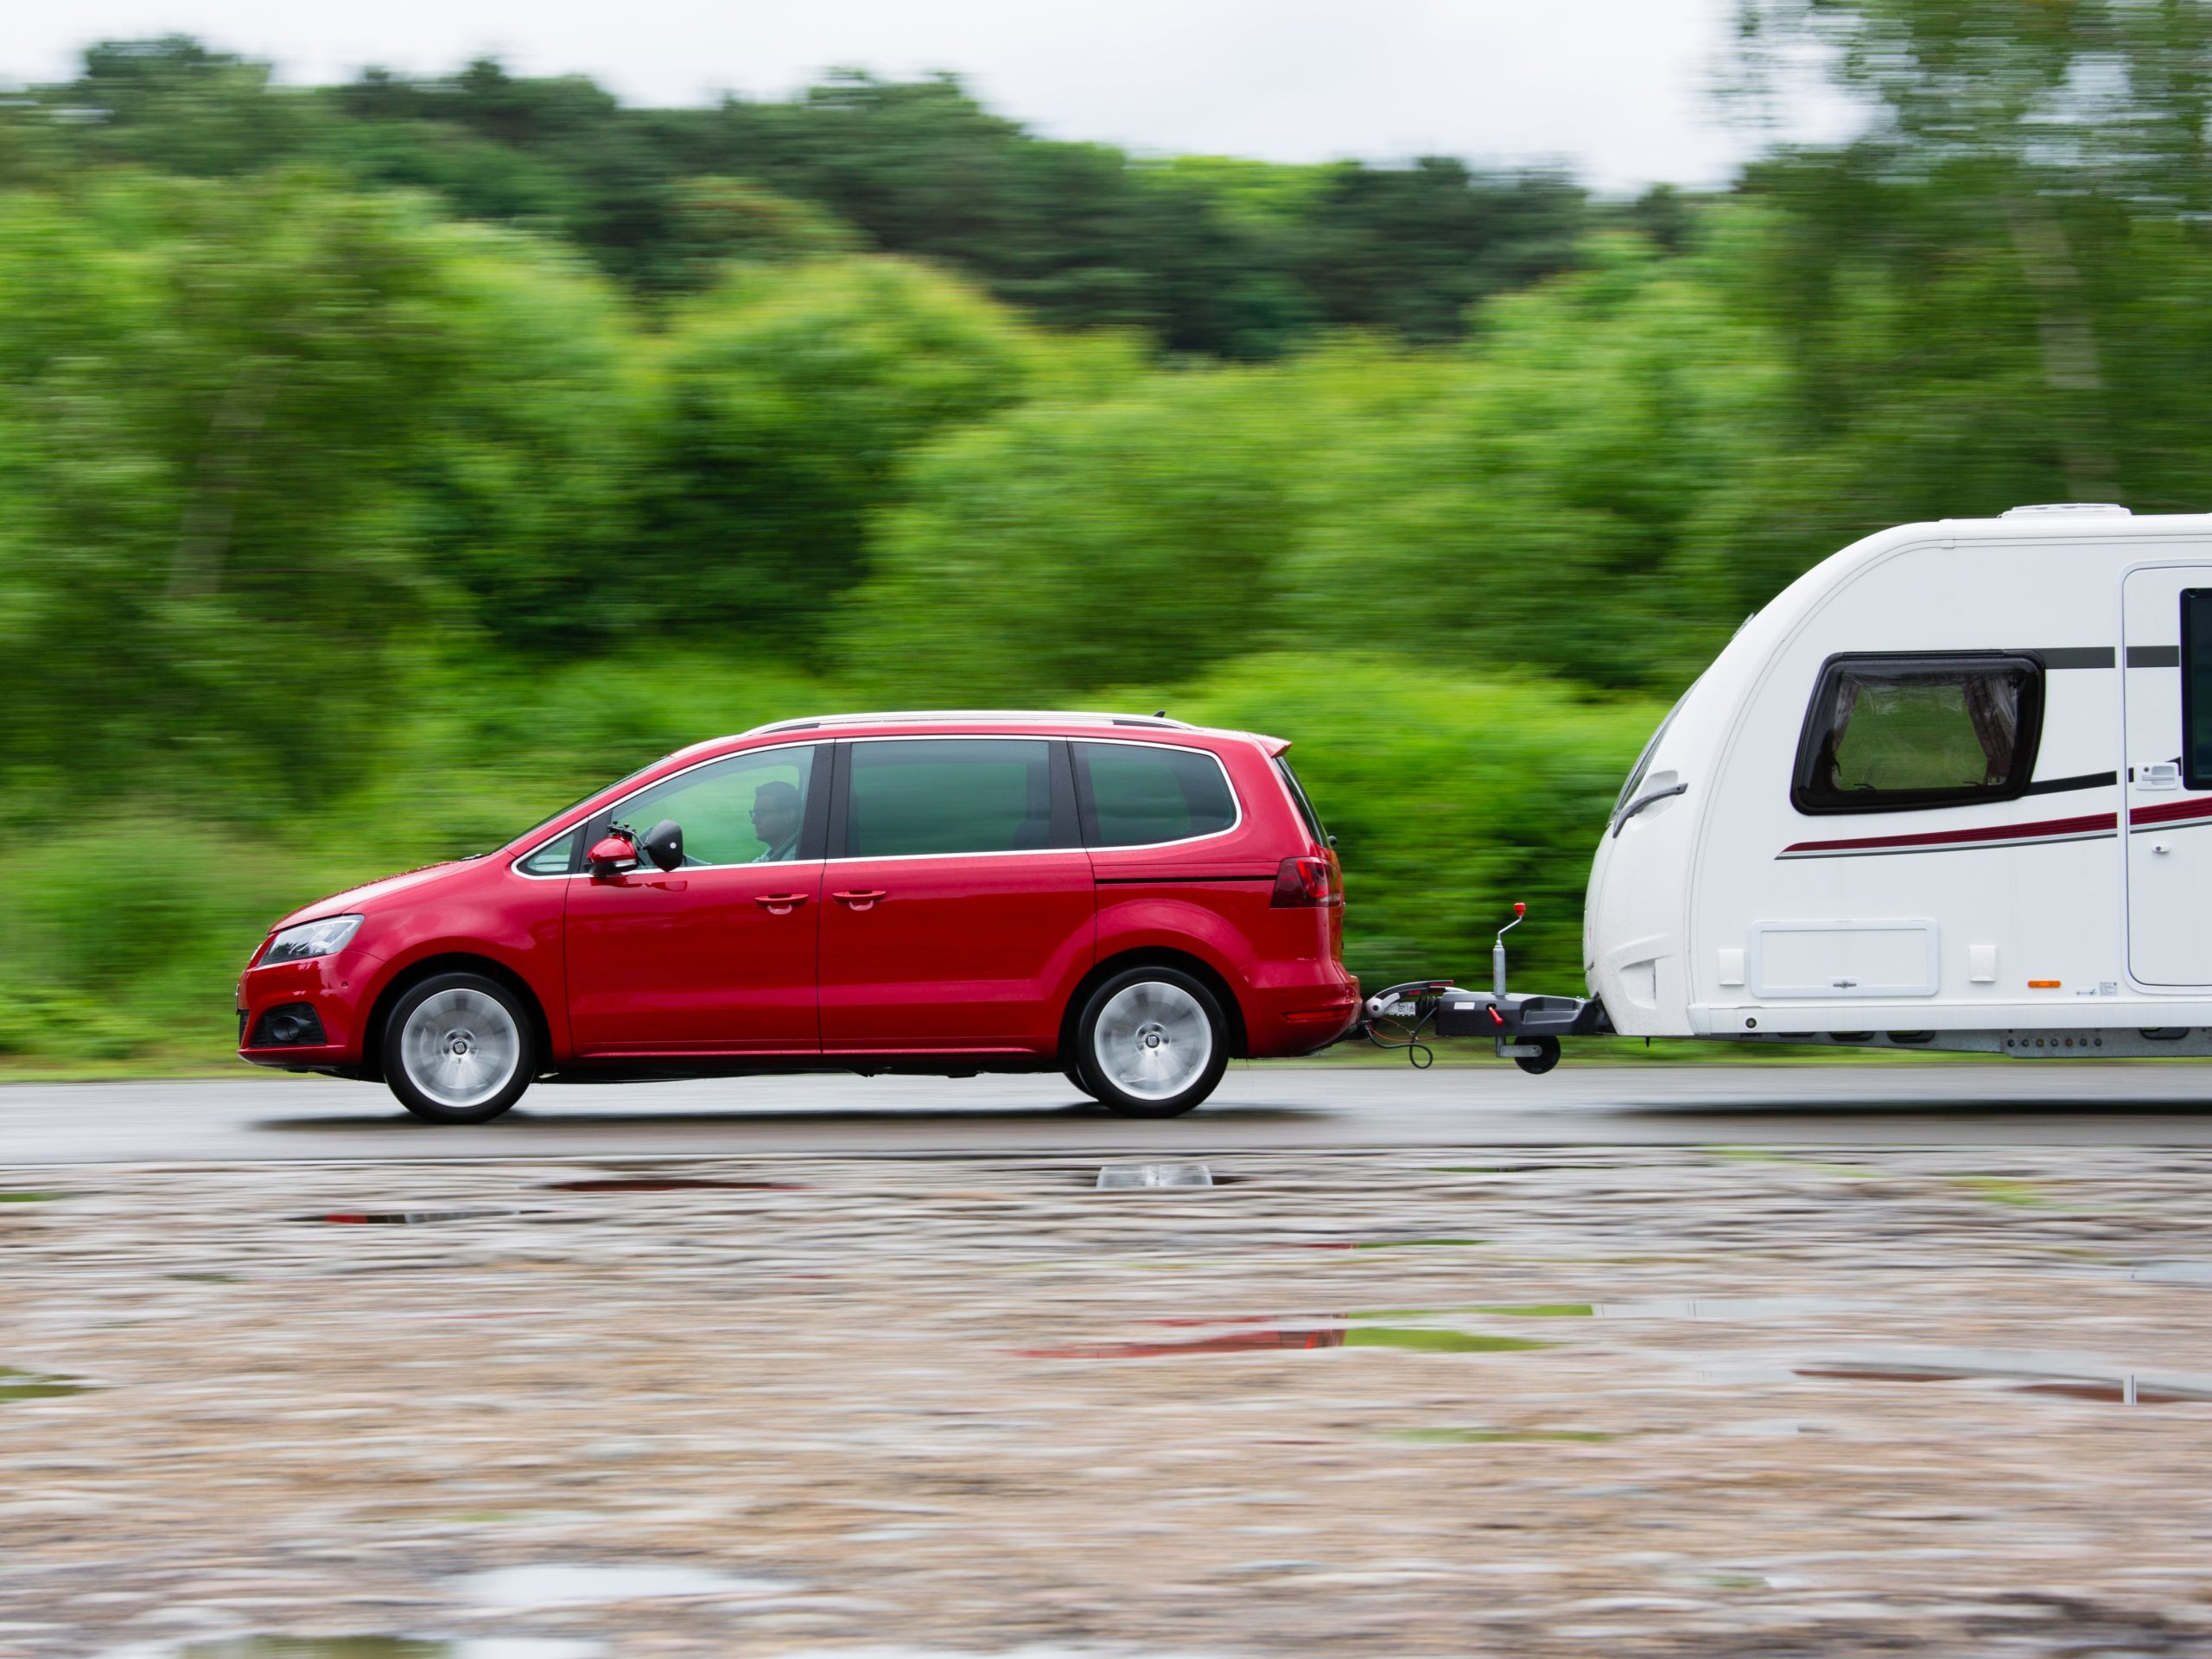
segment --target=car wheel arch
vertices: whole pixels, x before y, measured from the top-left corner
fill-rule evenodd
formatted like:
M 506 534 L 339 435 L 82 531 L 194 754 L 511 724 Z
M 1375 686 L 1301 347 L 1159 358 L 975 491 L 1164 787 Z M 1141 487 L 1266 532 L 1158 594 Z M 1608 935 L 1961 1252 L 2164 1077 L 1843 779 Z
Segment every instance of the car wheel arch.
M 1149 966 L 1175 969 L 1196 977 L 1214 994 L 1230 1026 L 1230 1052 L 1232 1058 L 1248 1058 L 1249 1050 L 1243 1011 L 1233 982 L 1213 963 L 1187 951 L 1167 947 L 1139 947 L 1118 952 L 1095 963 L 1073 989 L 1064 1007 L 1060 1027 L 1059 1057 L 1071 1065 L 1075 1049 L 1077 1024 L 1092 992 L 1108 979 L 1128 969 Z
M 554 1052 L 550 1021 L 539 997 L 524 977 L 495 958 L 467 951 L 452 951 L 426 957 L 405 964 L 378 993 L 363 1030 L 363 1068 L 380 1078 L 385 1033 L 393 1007 L 408 989 L 427 979 L 446 973 L 474 973 L 488 977 L 518 996 L 532 1023 L 541 1065 L 549 1063 Z

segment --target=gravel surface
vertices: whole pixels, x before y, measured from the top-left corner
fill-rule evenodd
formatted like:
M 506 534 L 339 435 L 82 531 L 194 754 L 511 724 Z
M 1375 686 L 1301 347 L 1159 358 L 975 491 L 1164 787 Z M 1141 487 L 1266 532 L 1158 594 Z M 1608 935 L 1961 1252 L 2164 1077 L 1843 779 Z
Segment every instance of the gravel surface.
M 452 1638 L 456 1654 L 1374 1654 L 1784 1656 L 2212 1654 L 2212 1224 L 2204 1202 L 2212 1152 L 2091 1149 L 1873 1151 L 1849 1148 L 1249 1154 L 1214 1161 L 1211 1190 L 1093 1192 L 1096 1160 L 810 1158 L 0 1170 L 0 1656 L 378 1652 L 225 1644 L 246 1632 Z

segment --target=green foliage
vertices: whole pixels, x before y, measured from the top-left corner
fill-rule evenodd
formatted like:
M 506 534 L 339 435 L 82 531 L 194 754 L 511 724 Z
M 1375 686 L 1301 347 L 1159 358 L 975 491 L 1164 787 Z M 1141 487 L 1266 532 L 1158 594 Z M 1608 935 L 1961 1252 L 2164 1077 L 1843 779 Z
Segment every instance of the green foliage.
M 588 251 L 610 274 L 656 296 L 712 285 L 724 259 L 826 256 L 861 246 L 941 262 L 1054 327 L 1142 328 L 1172 350 L 1249 359 L 1274 356 L 1328 325 L 1389 326 L 1421 340 L 1454 337 L 1468 302 L 1563 266 L 1591 216 L 1578 189 L 1550 175 L 1478 175 L 1448 159 L 1412 168 L 1278 168 L 1229 160 L 1157 165 L 1107 146 L 1044 141 L 983 109 L 950 76 L 901 84 L 841 73 L 790 101 L 728 100 L 708 109 L 629 110 L 584 77 L 521 78 L 483 60 L 448 78 L 416 81 L 372 69 L 343 87 L 291 90 L 274 83 L 267 67 L 170 37 L 96 47 L 75 82 L 34 89 L 22 108 L 0 111 L 0 181 L 113 161 L 229 177 L 305 162 L 342 171 L 361 186 L 435 190 L 458 213 L 556 235 Z
M 1532 906 L 1520 958 L 1532 984 L 1573 988 L 1586 861 L 1619 778 L 1668 702 L 1740 620 L 1817 559 L 1878 525 L 2073 497 L 2197 509 L 2212 499 L 2205 79 L 2212 13 L 2120 0 L 1747 0 L 1745 85 L 1819 52 L 1872 118 L 1853 143 L 1768 155 L 1727 194 L 1594 204 L 1556 176 L 1196 158 L 1137 162 L 1108 147 L 1038 140 L 952 82 L 837 78 L 797 99 L 634 111 L 583 78 L 522 79 L 481 62 L 451 78 L 288 90 L 262 67 L 176 39 L 98 47 L 77 81 L 0 101 L 0 644 L 13 718 L 0 727 L 0 809 L 66 831 L 67 855 L 0 855 L 0 1053 L 83 1060 L 222 1051 L 235 966 L 276 915 L 364 878 L 499 844 L 566 800 L 697 737 L 823 709 L 979 702 L 1152 708 L 1281 734 L 1346 856 L 1348 956 L 1370 982 L 1476 970 L 1510 901 Z
M 639 557 L 613 598 L 627 618 L 683 626 L 686 620 L 743 627 L 751 640 L 789 651 L 818 639 L 822 613 L 866 572 L 865 517 L 894 499 L 893 475 L 899 459 L 942 429 L 973 421 L 1021 397 L 1039 352 L 1015 318 L 955 283 L 906 262 L 880 259 L 734 269 L 719 289 L 681 308 L 671 320 L 662 356 L 663 404 L 652 432 L 639 536 Z
M 102 780 L 153 764 L 180 786 L 228 801 L 296 802 L 325 790 L 382 717 L 399 636 L 442 620 L 466 621 L 472 596 L 499 610 L 561 576 L 547 563 L 605 534 L 631 429 L 616 321 L 596 286 L 508 236 L 438 221 L 404 200 L 351 196 L 289 174 L 224 185 L 115 174 L 62 192 L 0 196 L 0 489 L 12 506 L 0 526 L 0 638 L 21 677 L 16 719 L 0 731 L 0 764 Z M 312 663 L 314 697 L 271 691 Z
M 1487 970 L 1489 939 L 1518 899 L 1531 906 L 1516 960 L 1532 984 L 1579 985 L 1580 902 L 1590 862 L 1621 779 L 1665 709 L 1657 699 L 1594 699 L 1552 680 L 1479 677 L 1422 669 L 1390 657 L 1300 652 L 1248 658 L 1178 690 L 1150 685 L 1101 701 L 1102 706 L 1166 707 L 1178 717 L 1292 739 L 1291 761 L 1339 848 L 1346 871 L 1346 957 L 1365 982 L 1378 985 L 1445 971 L 1478 978 Z

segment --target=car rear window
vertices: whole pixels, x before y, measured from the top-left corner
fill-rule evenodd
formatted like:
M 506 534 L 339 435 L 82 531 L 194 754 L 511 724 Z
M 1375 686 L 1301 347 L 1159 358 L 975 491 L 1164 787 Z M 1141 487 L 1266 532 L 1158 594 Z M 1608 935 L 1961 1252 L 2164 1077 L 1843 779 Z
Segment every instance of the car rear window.
M 1071 745 L 1086 814 L 1085 834 L 1090 845 L 1103 847 L 1153 845 L 1218 833 L 1236 824 L 1238 805 L 1221 762 L 1211 753 L 1151 745 L 1078 741 Z
M 1304 822 L 1318 843 L 1325 846 L 1329 844 L 1329 836 L 1316 810 L 1287 760 L 1279 754 L 1273 763 Z
M 1035 850 L 1052 846 L 1051 742 L 1041 739 L 932 739 L 858 741 L 852 747 L 844 830 L 844 856 L 883 857 Z

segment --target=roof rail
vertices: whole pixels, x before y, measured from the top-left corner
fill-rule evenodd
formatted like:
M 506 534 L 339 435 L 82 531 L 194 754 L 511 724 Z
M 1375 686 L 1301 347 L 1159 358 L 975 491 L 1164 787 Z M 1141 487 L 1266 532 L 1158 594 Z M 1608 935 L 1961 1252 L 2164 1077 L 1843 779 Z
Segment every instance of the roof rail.
M 2065 515 L 2086 515 L 2114 514 L 2132 517 L 2132 511 L 2124 505 L 2109 503 L 2069 502 L 2018 505 L 2007 510 L 2000 515 L 2004 519 L 2044 514 Z
M 753 735 L 845 726 L 961 722 L 1006 724 L 1038 722 L 1111 726 L 1131 726 L 1182 730 L 1196 729 L 1188 722 L 1163 716 L 1082 711 L 995 709 L 943 709 L 863 712 L 808 717 L 766 724 L 752 728 L 740 735 Z

